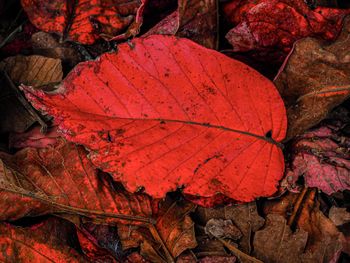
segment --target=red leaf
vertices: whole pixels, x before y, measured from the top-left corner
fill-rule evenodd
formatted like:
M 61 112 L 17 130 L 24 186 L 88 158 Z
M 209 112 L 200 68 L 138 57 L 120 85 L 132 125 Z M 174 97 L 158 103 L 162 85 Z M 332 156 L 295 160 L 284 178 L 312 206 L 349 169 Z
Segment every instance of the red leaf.
M 0 158 L 5 162 L 6 166 L 0 161 L 0 220 L 15 220 L 29 215 L 33 217 L 50 213 L 65 213 L 83 216 L 113 224 L 123 222 L 140 224 L 148 221 L 152 213 L 150 201 L 148 196 L 139 194 L 131 194 L 123 190 L 115 191 L 106 178 L 97 172 L 87 157 L 87 153 L 82 147 L 78 147 L 71 143 L 61 142 L 52 147 L 40 149 L 27 148 L 18 152 L 13 156 L 0 152 Z
M 74 234 L 74 227 L 72 228 L 69 224 L 55 218 L 50 218 L 50 219 L 41 224 L 26 228 L 16 227 L 3 223 L 0 224 L 0 245 L 1 249 L 0 258 L 0 262 L 81 262 L 87 262 L 85 258 L 81 255 L 69 245 Z
M 252 69 L 215 51 L 204 48 L 188 40 L 162 36 L 151 36 L 118 46 L 118 53 L 104 54 L 98 61 L 81 63 L 74 69 L 56 91 L 50 93 L 26 88 L 26 95 L 36 108 L 43 110 L 54 116 L 62 132 L 67 139 L 85 146 L 91 150 L 90 157 L 94 164 L 105 171 L 111 173 L 115 179 L 123 182 L 128 190 L 133 192 L 143 185 L 147 193 L 155 197 L 164 197 L 167 192 L 185 185 L 184 193 L 206 197 L 221 193 L 236 200 L 249 201 L 260 196 L 270 196 L 276 189 L 276 185 L 283 173 L 284 165 L 283 154 L 277 143 L 284 138 L 286 130 L 286 115 L 283 103 L 277 91 L 271 82 Z
M 304 0 L 249 0 L 237 1 L 235 0 L 225 5 L 225 9 L 226 15 L 236 26 L 225 36 L 233 46 L 234 51 L 244 52 L 254 50 L 258 57 L 274 56 L 276 60 L 283 61 L 296 40 L 309 36 L 316 36 L 327 40 L 331 40 L 335 39 L 341 29 L 343 18 L 350 13 L 350 9 L 337 9 L 333 8 L 319 7 L 313 10 L 308 6 Z
M 21 0 L 22 5 L 32 23 L 37 27 L 44 31 L 58 33 L 62 38 L 80 42 L 84 44 L 93 44 L 98 38 L 102 37 L 109 40 L 116 36 L 121 37 L 128 37 L 137 33 L 142 23 L 142 19 L 141 14 L 144 7 L 145 0 L 132 1 L 116 0 L 91 0 L 93 1 L 81 0 L 74 1 L 68 0 L 51 1 L 33 0 Z

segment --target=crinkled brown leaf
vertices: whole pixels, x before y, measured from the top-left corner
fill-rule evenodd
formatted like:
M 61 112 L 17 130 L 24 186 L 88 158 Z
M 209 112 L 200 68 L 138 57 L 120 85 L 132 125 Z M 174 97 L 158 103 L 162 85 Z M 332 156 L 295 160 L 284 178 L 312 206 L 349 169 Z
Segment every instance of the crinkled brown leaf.
M 289 225 L 298 229 L 300 229 L 308 233 L 307 240 L 302 257 L 300 262 L 335 262 L 339 257 L 344 242 L 344 238 L 341 232 L 336 227 L 333 222 L 322 213 L 319 209 L 319 204 L 316 198 L 316 190 L 306 190 L 299 194 L 288 193 L 280 199 L 267 202 L 264 208 L 265 213 L 272 215 L 273 214 L 287 218 Z M 253 248 L 256 248 L 255 243 Z M 271 255 L 272 259 L 275 256 Z M 289 261 L 292 262 L 299 262 L 297 261 Z
M 52 58 L 61 59 L 65 63 L 72 67 L 82 60 L 82 57 L 77 50 L 73 48 L 72 44 L 68 42 L 61 43 L 56 39 L 54 35 L 41 31 L 36 33 L 31 36 L 31 40 L 33 51 L 33 53 L 39 55 Z
M 188 38 L 206 47 L 213 49 L 217 49 L 217 36 L 218 32 L 217 25 L 217 1 L 213 0 L 178 0 L 178 7 L 176 11 L 172 13 L 161 21 L 146 33 L 145 36 L 155 34 L 165 34 Z
M 108 177 L 104 177 L 95 170 L 87 156 L 87 152 L 81 147 L 61 141 L 56 146 L 41 149 L 27 148 L 18 152 L 14 156 L 0 152 L 0 157 L 3 161 L 0 167 L 0 220 L 15 220 L 27 216 L 36 216 L 51 213 L 65 213 L 79 215 L 108 223 L 124 222 L 133 223 L 147 223 L 151 214 L 150 199 L 145 195 L 131 194 L 125 191 L 115 191 L 109 181 Z
M 77 252 L 74 248 L 70 246 L 71 241 L 75 234 L 75 228 L 61 220 L 51 218 L 40 224 L 25 228 L 13 226 L 5 223 L 0 223 L 0 246 L 1 250 L 0 257 L 0 262 L 72 262 L 90 262 Z
M 330 209 L 329 213 L 329 217 L 336 226 L 340 226 L 342 225 L 350 222 L 350 212 L 348 212 L 346 208 L 344 208 L 332 206 Z
M 141 255 L 152 262 L 156 263 L 159 262 L 166 263 L 177 257 L 187 249 L 193 248 L 197 246 L 194 230 L 194 224 L 189 216 L 190 212 L 194 211 L 196 205 L 183 201 L 174 201 L 170 198 L 166 198 L 166 201 L 160 203 L 159 211 L 155 216 L 156 224 L 148 229 L 144 229 L 143 227 L 118 225 L 118 231 L 123 245 L 123 249 L 127 249 L 132 247 L 141 246 Z
M 249 203 L 231 206 L 227 206 L 220 208 L 203 208 L 199 207 L 197 210 L 198 215 L 200 224 L 205 226 L 208 221 L 213 218 L 231 220 L 238 228 L 242 232 L 242 237 L 239 242 L 240 248 L 243 252 L 250 253 L 251 249 L 250 243 L 252 234 L 264 225 L 264 220 L 257 212 L 256 202 Z
M 255 256 L 260 259 L 265 263 L 280 263 L 278 262 L 289 263 L 302 262 L 303 252 L 307 242 L 307 232 L 303 230 L 297 230 L 294 234 L 291 230 L 287 224 L 286 219 L 279 215 L 273 214 L 269 214 L 266 219 L 266 223 L 263 229 L 256 232 L 254 238 L 254 244 L 253 242 Z
M 350 96 L 350 17 L 345 19 L 342 33 L 334 43 L 326 43 L 316 39 L 308 38 L 298 41 L 295 46 L 274 82 L 285 102 L 287 110 L 288 124 L 287 139 L 302 133 L 322 120 L 336 106 L 340 104 Z
M 60 59 L 56 59 L 35 55 L 28 56 L 24 56 L 18 55 L 19 56 L 9 57 L 0 62 L 0 70 L 6 71 L 12 80 L 14 82 L 19 85 L 20 84 L 30 85 L 35 87 L 45 85 L 52 83 L 56 83 L 61 81 L 63 77 L 62 65 Z

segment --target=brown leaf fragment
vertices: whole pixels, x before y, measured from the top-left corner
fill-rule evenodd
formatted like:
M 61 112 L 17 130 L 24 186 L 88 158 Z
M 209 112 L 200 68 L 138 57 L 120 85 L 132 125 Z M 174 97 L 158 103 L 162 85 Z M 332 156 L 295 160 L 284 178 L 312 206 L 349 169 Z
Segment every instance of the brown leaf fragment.
M 266 263 L 277 263 L 281 262 L 288 263 L 302 262 L 302 257 L 303 251 L 306 245 L 308 233 L 301 229 L 293 233 L 287 224 L 286 220 L 282 216 L 274 214 L 269 214 L 266 219 L 266 223 L 263 229 L 256 232 L 254 239 L 254 255 L 261 260 Z
M 329 214 L 329 218 L 336 226 L 340 226 L 342 225 L 350 222 L 350 213 L 344 208 L 333 206 L 330 209 Z
M 242 234 L 238 228 L 233 224 L 231 220 L 227 220 L 219 219 L 212 218 L 207 222 L 205 227 L 205 231 L 210 237 L 223 238 L 229 238 L 235 240 L 239 240 L 237 239 L 241 238 Z
M 43 56 L 57 59 L 61 59 L 63 63 L 67 63 L 71 67 L 72 67 L 79 63 L 82 59 L 81 55 L 74 49 L 71 43 L 67 42 L 61 43 L 56 39 L 54 35 L 44 32 L 40 31 L 32 35 L 31 40 L 33 50 L 34 54 Z
M 18 85 L 23 84 L 36 87 L 52 83 L 56 83 L 61 81 L 63 77 L 62 67 L 61 60 L 35 55 L 29 56 L 25 56 L 17 55 L 19 56 L 9 57 L 0 62 L 0 70 L 5 70 L 13 81 Z
M 237 258 L 234 256 L 208 256 L 206 257 L 200 258 L 198 262 L 201 263 L 233 263 L 237 262 Z
M 157 222 L 147 228 L 142 227 L 118 225 L 118 231 L 124 250 L 132 247 L 141 246 L 140 254 L 144 257 L 152 262 L 171 262 L 183 252 L 188 249 L 193 248 L 197 246 L 194 230 L 194 224 L 189 216 L 190 212 L 194 211 L 195 207 L 192 203 L 181 201 L 174 201 L 170 198 L 166 198 L 166 200 L 160 203 L 159 211 L 153 216 Z
M 208 221 L 213 218 L 220 219 L 231 220 L 236 227 L 241 231 L 242 235 L 241 239 L 239 241 L 239 245 L 241 250 L 249 254 L 251 250 L 250 242 L 252 234 L 262 227 L 264 223 L 264 219 L 258 215 L 256 204 L 255 202 L 231 206 L 227 206 L 219 208 L 203 208 L 199 207 L 197 210 L 198 215 L 200 224 L 205 226 Z
M 155 34 L 163 34 L 176 35 L 176 36 L 188 38 L 208 48 L 217 49 L 217 36 L 218 32 L 217 23 L 217 1 L 213 0 L 179 0 L 177 10 L 166 17 L 147 32 L 144 36 Z
M 327 116 L 332 109 L 347 99 L 350 95 L 350 37 L 350 16 L 344 20 L 343 30 L 336 41 L 332 43 L 326 43 L 313 38 L 306 38 L 296 42 L 293 49 L 281 69 L 274 82 L 285 102 L 287 110 L 288 122 L 288 127 L 287 138 L 291 138 L 302 133 L 302 132 L 318 123 Z

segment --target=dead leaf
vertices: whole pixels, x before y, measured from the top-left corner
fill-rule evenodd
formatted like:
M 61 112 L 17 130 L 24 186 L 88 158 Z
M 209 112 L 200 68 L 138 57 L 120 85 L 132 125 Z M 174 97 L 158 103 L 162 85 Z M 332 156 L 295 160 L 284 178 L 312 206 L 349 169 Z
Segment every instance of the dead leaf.
M 243 52 L 252 51 L 254 56 L 263 60 L 282 62 L 292 47 L 295 41 L 309 36 L 316 37 L 326 40 L 334 40 L 342 28 L 343 18 L 350 13 L 350 9 L 340 9 L 321 7 L 313 9 L 307 5 L 307 1 L 301 0 L 250 0 L 236 1 L 234 0 L 224 5 L 224 10 L 227 18 L 234 24 L 234 28 L 227 33 L 226 37 L 233 47 L 233 51 L 238 52 Z
M 325 118 L 332 109 L 347 99 L 350 95 L 350 69 L 349 65 L 350 61 L 350 17 L 344 20 L 344 25 L 343 30 L 337 40 L 333 43 L 329 44 L 313 38 L 308 38 L 298 41 L 290 55 L 274 81 L 281 94 L 286 104 L 288 120 L 288 127 L 287 138 L 291 138 L 302 133 L 309 128 L 315 125 Z
M 297 197 L 301 194 L 289 193 L 278 200 L 271 200 L 265 204 L 264 211 L 269 215 L 276 215 L 286 217 L 290 226 L 295 227 L 308 233 L 306 246 L 305 246 L 301 261 L 289 261 L 292 262 L 336 262 L 339 257 L 344 242 L 344 238 L 330 219 L 325 216 L 319 209 L 319 204 L 316 198 L 316 190 L 305 190 L 301 199 Z M 273 260 L 273 255 L 270 255 Z
M 254 245 L 254 255 L 265 263 L 275 262 L 276 263 L 282 262 L 287 263 L 303 262 L 303 252 L 306 245 L 308 236 L 307 232 L 301 229 L 296 231 L 295 233 L 292 232 L 287 224 L 286 219 L 279 215 L 273 214 L 269 214 L 266 218 L 266 223 L 263 229 L 256 232 L 254 238 L 253 247 Z
M 74 237 L 75 231 L 74 227 L 61 220 L 54 218 L 50 218 L 43 223 L 25 228 L 13 226 L 9 224 L 3 223 L 0 224 L 0 244 L 1 250 L 0 257 L 0 261 L 5 262 L 84 262 L 90 262 L 77 252 L 74 248 L 70 247 L 70 240 Z
M 286 173 L 286 177 L 283 182 L 281 187 L 286 187 L 293 190 L 299 177 L 302 176 L 305 180 L 305 185 L 309 187 L 316 187 L 325 193 L 329 195 L 338 191 L 343 191 L 350 188 L 350 138 L 344 133 L 343 129 L 350 119 L 350 112 L 344 112 L 349 117 L 335 119 L 337 116 L 333 116 L 332 120 L 325 123 L 319 127 L 312 130 L 299 137 L 294 143 L 292 147 L 290 162 L 287 166 Z
M 23 56 L 19 55 L 14 57 L 9 57 L 0 62 L 0 70 L 6 71 L 10 77 L 17 85 L 22 84 L 28 85 L 36 87 L 46 85 L 52 83 L 57 83 L 61 81 L 63 77 L 63 73 L 62 69 L 61 60 L 36 55 L 28 56 Z
M 340 226 L 342 225 L 350 222 L 350 213 L 344 208 L 332 206 L 330 209 L 329 214 L 329 218 L 336 226 Z
M 32 35 L 31 40 L 33 51 L 34 54 L 43 56 L 62 60 L 62 62 L 68 64 L 71 68 L 77 64 L 82 61 L 82 57 L 72 45 L 71 43 L 67 42 L 61 43 L 51 34 L 42 31 L 36 33 Z
M 174 258 L 178 257 L 185 250 L 193 248 L 197 246 L 194 230 L 194 224 L 189 216 L 189 213 L 193 212 L 196 206 L 186 201 L 175 201 L 168 197 L 166 200 L 160 203 L 159 212 L 154 215 L 156 222 L 154 225 L 147 229 L 143 228 L 144 227 L 118 225 L 118 231 L 124 250 L 133 247 L 141 246 L 141 255 L 152 262 L 156 263 L 161 262 L 161 263 L 174 262 Z
M 156 35 L 119 45 L 117 53 L 106 53 L 96 62 L 86 62 L 79 64 L 56 91 L 47 93 L 24 86 L 26 95 L 35 107 L 53 116 L 64 136 L 69 140 L 87 147 L 91 151 L 89 156 L 96 166 L 113 175 L 114 180 L 123 182 L 128 191 L 135 192 L 141 187 L 145 187 L 145 192 L 156 198 L 165 196 L 167 192 L 183 186 L 185 194 L 210 197 L 220 193 L 236 200 L 249 201 L 260 196 L 268 196 L 275 192 L 277 183 L 283 174 L 284 162 L 280 142 L 284 137 L 286 127 L 284 105 L 272 83 L 249 67 L 212 50 L 204 48 L 188 40 L 165 36 Z
M 217 37 L 218 31 L 217 26 L 217 1 L 213 0 L 179 0 L 177 10 L 169 15 L 148 31 L 144 36 L 148 36 L 156 34 L 173 35 L 188 38 L 208 48 L 217 49 Z
M 1 211 L 0 220 L 15 220 L 27 216 L 36 216 L 51 213 L 67 213 L 90 218 L 98 222 L 110 223 L 114 224 L 119 222 L 138 223 L 146 223 L 150 221 L 151 212 L 150 201 L 146 195 L 134 195 L 124 191 L 115 191 L 107 176 L 103 176 L 96 171 L 87 157 L 84 149 L 71 143 L 66 143 L 61 140 L 56 146 L 41 149 L 27 148 L 18 152 L 14 156 L 0 152 L 0 157 L 3 161 L 0 167 L 0 205 Z
M 252 203 L 243 204 L 231 206 L 227 206 L 220 208 L 203 208 L 199 207 L 196 214 L 198 215 L 199 220 L 199 224 L 203 225 L 205 226 L 208 221 L 213 218 L 218 219 L 222 219 L 231 220 L 238 228 L 242 234 L 242 237 L 239 242 L 240 249 L 246 253 L 250 254 L 251 250 L 251 238 L 254 232 L 261 228 L 264 224 L 264 219 L 257 214 L 257 209 L 256 205 L 253 201 Z
M 200 258 L 198 262 L 201 263 L 233 263 L 237 262 L 237 260 L 235 256 L 208 256 L 206 257 Z
M 233 224 L 231 220 L 227 220 L 211 218 L 206 224 L 205 227 L 205 232 L 210 236 L 208 237 L 225 238 L 229 238 L 235 240 L 237 240 L 241 238 L 242 234 L 240 230 Z
M 108 40 L 118 37 L 127 38 L 136 35 L 142 23 L 142 13 L 145 2 L 144 0 L 130 1 L 119 0 L 115 1 L 108 0 L 108 1 L 99 0 L 89 1 L 84 0 L 72 1 L 65 0 L 57 1 L 27 0 L 21 0 L 22 5 L 30 20 L 34 25 L 43 31 L 58 33 L 63 40 L 67 40 L 77 41 L 83 44 L 92 44 L 101 37 Z

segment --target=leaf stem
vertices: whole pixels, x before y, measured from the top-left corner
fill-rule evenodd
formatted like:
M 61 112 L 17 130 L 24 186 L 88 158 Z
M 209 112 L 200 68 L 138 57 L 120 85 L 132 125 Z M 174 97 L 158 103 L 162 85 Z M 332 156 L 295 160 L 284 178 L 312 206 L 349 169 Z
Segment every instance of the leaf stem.
M 239 258 L 242 258 L 248 261 L 258 263 L 262 263 L 264 262 L 260 260 L 245 253 L 241 251 L 233 245 L 228 242 L 225 240 L 221 238 L 217 238 L 224 246 L 230 250 L 233 254 Z

